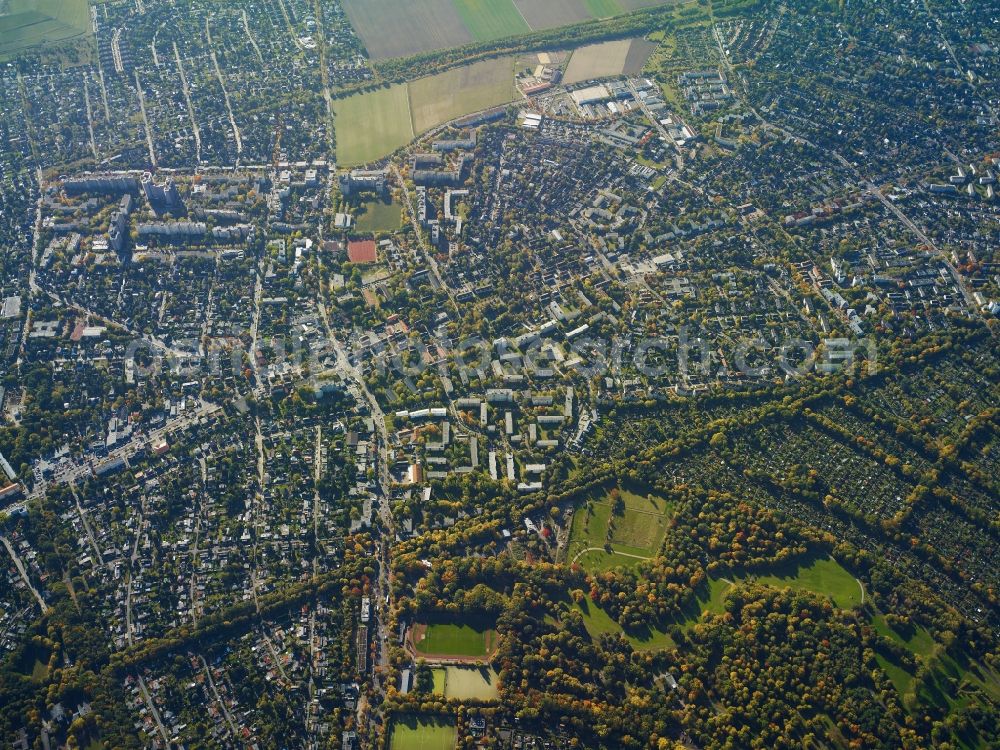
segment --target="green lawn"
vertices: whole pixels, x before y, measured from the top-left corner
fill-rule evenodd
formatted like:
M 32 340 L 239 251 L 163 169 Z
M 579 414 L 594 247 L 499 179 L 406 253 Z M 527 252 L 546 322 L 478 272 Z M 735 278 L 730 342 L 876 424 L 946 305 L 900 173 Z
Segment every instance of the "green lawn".
M 581 613 L 587 631 L 593 639 L 597 639 L 604 634 L 622 634 L 636 651 L 648 651 L 672 648 L 675 644 L 667 633 L 651 628 L 638 633 L 625 633 L 622 627 L 605 611 L 586 598 L 582 603 L 572 603 L 571 608 Z
M 730 589 L 732 584 L 727 581 L 720 579 L 712 579 L 710 578 L 708 582 L 708 595 L 705 597 L 699 597 L 699 603 L 701 607 L 701 611 L 706 611 L 712 614 L 721 614 L 724 610 L 724 600 L 726 592 Z
M 410 117 L 408 86 L 403 83 L 386 88 L 335 100 L 334 105 L 337 161 L 343 166 L 354 166 L 378 160 L 410 142 L 414 136 Z
M 805 566 L 779 571 L 776 575 L 759 576 L 756 581 L 777 588 L 788 587 L 793 589 L 810 591 L 828 596 L 837 607 L 848 609 L 861 605 L 862 596 L 860 584 L 852 575 L 834 560 L 826 558 L 816 560 Z
M 457 730 L 453 721 L 436 718 L 418 717 L 410 715 L 396 717 L 393 721 L 391 732 L 390 750 L 454 750 L 457 740 Z
M 394 232 L 399 230 L 402 222 L 402 207 L 395 203 L 385 203 L 381 201 L 374 201 L 364 203 L 356 218 L 355 231 L 360 234 L 372 234 Z
M 44 681 L 48 676 L 48 668 L 46 663 L 36 658 L 33 663 L 32 667 L 31 676 L 32 681 L 39 683 Z
M 485 41 L 527 33 L 531 30 L 512 0 L 454 0 L 457 11 L 468 30 L 477 41 Z
M 428 625 L 423 639 L 413 645 L 419 653 L 426 655 L 479 657 L 488 655 L 487 639 L 493 635 L 491 631 L 464 624 L 442 623 L 433 623 Z
M 907 693 L 913 681 L 914 676 L 899 665 L 880 654 L 876 654 L 876 659 L 881 669 L 886 673 L 893 685 L 901 696 Z
M 445 695 L 446 687 L 446 679 L 447 673 L 445 668 L 436 668 L 432 670 L 433 682 L 433 692 L 438 695 Z
M 571 527 L 568 559 L 589 571 L 599 571 L 617 567 L 633 567 L 656 555 L 666 535 L 672 509 L 665 500 L 655 495 L 622 487 L 620 491 L 624 511 L 614 515 L 611 496 L 602 492 L 593 494 L 576 509 Z M 608 530 L 613 521 L 614 526 L 610 538 L 610 553 L 605 548 L 608 538 Z
M 912 633 L 907 637 L 899 633 L 888 624 L 883 615 L 877 615 L 872 620 L 873 628 L 881 635 L 902 645 L 916 655 L 925 658 L 931 656 L 935 650 L 935 643 L 929 632 L 923 628 L 914 628 Z
M 820 558 L 802 566 L 787 566 L 768 575 L 746 576 L 732 576 L 708 579 L 708 591 L 700 593 L 698 597 L 699 610 L 688 612 L 687 623 L 691 624 L 697 621 L 703 612 L 720 615 L 724 610 L 724 603 L 726 595 L 733 585 L 751 580 L 776 588 L 789 588 L 799 591 L 807 591 L 826 596 L 837 606 L 846 609 L 861 605 L 861 586 L 851 574 L 834 560 L 827 558 Z

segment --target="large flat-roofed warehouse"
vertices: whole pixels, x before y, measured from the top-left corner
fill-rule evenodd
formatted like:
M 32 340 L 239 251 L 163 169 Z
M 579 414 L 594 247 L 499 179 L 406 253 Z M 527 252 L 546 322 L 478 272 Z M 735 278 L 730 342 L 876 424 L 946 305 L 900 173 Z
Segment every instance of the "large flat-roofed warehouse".
M 602 84 L 598 84 L 572 92 L 571 97 L 578 107 L 601 102 L 603 102 L 613 97 L 606 86 Z

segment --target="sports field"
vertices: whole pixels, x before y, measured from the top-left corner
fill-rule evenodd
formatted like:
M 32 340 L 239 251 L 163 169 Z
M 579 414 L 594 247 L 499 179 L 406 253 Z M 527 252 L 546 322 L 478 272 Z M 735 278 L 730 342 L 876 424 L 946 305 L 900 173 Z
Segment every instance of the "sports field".
M 391 731 L 390 750 L 454 750 L 457 740 L 457 730 L 453 721 L 438 718 L 418 717 L 409 715 L 394 718 Z
M 343 165 L 349 166 L 371 162 L 382 158 L 410 142 L 414 136 L 409 108 L 408 86 L 404 83 L 334 101 L 335 126 L 338 161 Z
M 490 701 L 498 698 L 498 677 L 493 670 L 485 667 L 462 667 L 451 666 L 433 669 L 434 692 L 449 699 Z
M 91 34 L 89 7 L 87 0 L 11 0 L 0 4 L 0 59 L 7 59 L 35 46 L 62 42 L 76 38 L 85 38 Z
M 379 160 L 408 143 L 417 135 L 456 118 L 513 101 L 517 95 L 514 83 L 514 60 L 509 56 L 458 67 L 440 74 L 336 100 L 334 106 L 338 164 L 342 166 L 354 166 Z
M 433 623 L 425 625 L 419 624 L 414 626 L 412 633 L 413 648 L 418 654 L 429 657 L 450 658 L 468 658 L 473 659 L 487 656 L 494 644 L 496 636 L 494 631 L 483 627 L 462 623 Z
M 617 76 L 625 74 L 631 75 L 640 72 L 655 48 L 655 44 L 640 38 L 619 40 L 581 47 L 573 52 L 563 80 L 569 84 L 600 78 Z
M 652 494 L 643 494 L 627 489 L 620 489 L 623 508 L 616 512 L 611 494 L 591 497 L 575 511 L 570 534 L 568 559 L 589 571 L 599 571 L 621 566 L 631 567 L 655 556 L 665 537 L 670 517 L 670 509 L 666 501 Z
M 377 201 L 363 203 L 363 212 L 358 213 L 355 224 L 355 231 L 359 234 L 374 234 L 398 231 L 402 222 L 402 207 L 397 203 Z

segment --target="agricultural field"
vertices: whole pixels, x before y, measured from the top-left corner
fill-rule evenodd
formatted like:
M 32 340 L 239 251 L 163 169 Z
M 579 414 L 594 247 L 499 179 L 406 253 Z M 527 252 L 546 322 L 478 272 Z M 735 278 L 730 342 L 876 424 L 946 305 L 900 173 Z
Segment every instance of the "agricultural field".
M 513 57 L 504 57 L 458 67 L 443 73 L 337 100 L 334 104 L 338 162 L 343 166 L 353 166 L 377 161 L 410 142 L 415 136 L 458 117 L 513 101 L 516 96 Z
M 410 715 L 395 717 L 392 724 L 390 744 L 390 750 L 454 750 L 457 740 L 457 729 L 453 722 L 438 718 L 418 717 Z
M 377 60 L 408 56 L 430 51 L 447 49 L 478 41 L 486 41 L 569 25 L 592 19 L 611 17 L 643 8 L 665 4 L 662 0 L 344 0 L 344 8 L 358 35 L 363 41 L 371 58 Z
M 622 3 L 617 0 L 585 0 L 585 6 L 590 15 L 596 18 L 601 18 L 610 17 L 622 13 L 625 9 Z
M 619 40 L 581 47 L 573 52 L 564 77 L 565 83 L 572 84 L 599 78 L 618 76 L 624 74 L 635 74 L 641 71 L 649 57 L 657 46 L 653 43 L 640 38 Z
M 531 30 L 512 0 L 455 0 L 455 5 L 463 22 L 476 41 L 485 41 L 528 33 Z
M 463 23 L 452 0 L 354 0 L 344 0 L 343 7 L 356 31 L 364 43 L 371 58 L 375 60 L 407 56 L 427 51 L 455 47 L 474 41 L 474 37 Z
M 517 95 L 514 83 L 514 60 L 508 56 L 456 68 L 437 75 L 415 80 L 409 84 L 410 107 L 414 132 L 418 134 L 462 116 L 513 101 Z
M 434 692 L 448 699 L 488 701 L 498 699 L 498 676 L 492 669 L 482 668 L 449 666 L 433 669 L 434 685 Z
M 77 38 L 88 37 L 91 32 L 88 0 L 10 0 L 6 3 L 0 2 L 0 60 L 7 59 L 30 48 L 40 45 L 58 43 Z
M 411 637 L 414 649 L 419 655 L 430 657 L 465 659 L 485 658 L 495 646 L 496 632 L 479 624 L 438 623 L 418 624 L 414 626 Z
M 363 204 L 356 218 L 355 225 L 355 231 L 359 234 L 376 234 L 396 231 L 400 228 L 402 221 L 402 208 L 399 204 L 391 202 L 387 203 L 380 201 L 371 201 Z
M 552 28 L 581 22 L 590 19 L 592 15 L 588 10 L 586 0 L 514 0 L 515 4 L 531 28 L 535 30 Z
M 402 84 L 336 100 L 334 106 L 338 162 L 344 166 L 363 164 L 380 159 L 410 142 L 414 136 L 409 108 L 408 86 Z
M 639 494 L 628 489 L 612 490 L 607 496 L 592 497 L 577 509 L 574 515 L 570 535 L 568 559 L 591 571 L 598 571 L 620 566 L 634 566 L 656 555 L 666 534 L 671 511 L 664 499 L 655 496 Z

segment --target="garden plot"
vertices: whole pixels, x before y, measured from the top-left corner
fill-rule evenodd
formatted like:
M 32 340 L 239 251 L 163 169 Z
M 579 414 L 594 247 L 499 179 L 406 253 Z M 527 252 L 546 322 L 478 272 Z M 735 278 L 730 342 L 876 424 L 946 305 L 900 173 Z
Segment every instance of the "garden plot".
M 806 491 L 817 492 L 820 498 L 830 494 L 864 514 L 887 519 L 902 510 L 913 487 L 899 479 L 895 473 L 883 464 L 807 425 L 771 424 L 757 427 L 742 433 L 734 442 L 734 453 L 750 468 L 768 473 L 776 483 Z

